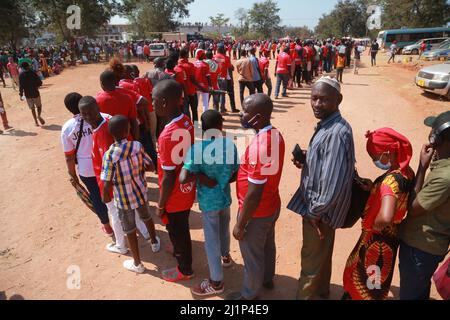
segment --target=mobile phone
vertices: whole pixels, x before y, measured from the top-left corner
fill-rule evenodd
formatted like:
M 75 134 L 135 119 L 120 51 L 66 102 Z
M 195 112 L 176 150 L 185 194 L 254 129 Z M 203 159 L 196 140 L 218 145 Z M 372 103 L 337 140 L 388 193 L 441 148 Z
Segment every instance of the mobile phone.
M 299 162 L 300 164 L 304 164 L 306 160 L 306 157 L 303 151 L 298 144 L 296 144 L 293 151 L 292 150 L 292 154 L 294 158 L 294 160 Z

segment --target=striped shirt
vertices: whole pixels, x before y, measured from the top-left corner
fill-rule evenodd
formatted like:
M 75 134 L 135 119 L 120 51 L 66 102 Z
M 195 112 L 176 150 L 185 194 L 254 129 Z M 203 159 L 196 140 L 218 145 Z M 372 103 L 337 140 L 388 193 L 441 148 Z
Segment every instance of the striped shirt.
M 326 119 L 318 123 L 315 133 L 311 139 L 307 153 L 305 165 L 302 170 L 300 186 L 289 203 L 287 208 L 305 217 L 314 218 L 320 218 L 325 223 L 334 229 L 342 227 L 350 206 L 352 184 L 355 165 L 355 155 L 352 129 L 346 120 L 342 118 L 341 113 L 337 111 Z
M 151 164 L 151 158 L 145 153 L 141 144 L 136 141 L 128 141 L 125 139 L 111 145 L 104 155 L 103 158 L 102 170 L 100 178 L 103 181 L 112 181 L 114 188 L 114 202 L 116 207 L 120 209 L 130 210 L 138 208 L 144 205 L 147 200 L 147 191 L 145 175 L 145 167 Z

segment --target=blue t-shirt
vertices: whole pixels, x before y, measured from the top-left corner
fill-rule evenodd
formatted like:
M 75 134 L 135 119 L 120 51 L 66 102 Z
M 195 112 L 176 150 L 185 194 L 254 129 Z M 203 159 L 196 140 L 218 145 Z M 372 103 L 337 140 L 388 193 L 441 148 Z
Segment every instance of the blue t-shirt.
M 258 71 L 259 67 L 259 63 L 258 59 L 254 56 L 250 56 L 249 59 L 252 64 L 253 76 L 253 81 L 260 81 L 261 79 L 260 72 Z
M 217 181 L 217 185 L 212 188 L 207 187 L 197 181 L 197 198 L 202 212 L 219 211 L 228 208 L 231 204 L 231 193 L 229 181 L 233 175 L 239 168 L 239 164 L 237 148 L 230 139 L 222 138 L 211 140 L 204 140 L 193 145 L 186 156 L 184 163 L 184 168 L 190 172 L 195 173 L 202 173 L 209 177 Z

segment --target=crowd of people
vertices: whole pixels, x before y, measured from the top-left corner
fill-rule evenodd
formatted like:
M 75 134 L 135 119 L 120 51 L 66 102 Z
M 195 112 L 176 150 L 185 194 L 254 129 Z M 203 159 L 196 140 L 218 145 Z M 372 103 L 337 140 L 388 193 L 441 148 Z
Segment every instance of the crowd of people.
M 348 259 L 343 276 L 344 299 L 387 299 L 399 250 L 400 299 L 429 299 L 431 278 L 446 255 L 450 244 L 450 112 L 426 119 L 425 123 L 432 130 L 420 153 L 419 169 L 415 172 L 409 166 L 412 156 L 412 147 L 407 137 L 391 128 L 382 128 L 367 132 L 367 152 L 383 174 L 373 180 L 359 177 L 355 168 L 356 162 L 352 128 L 339 112 L 343 71 L 352 65 L 357 75 L 360 56 L 366 48 L 349 39 L 305 40 L 296 39 L 282 41 L 172 43 L 169 57 L 154 59 L 154 69 L 142 74 L 136 65 L 126 63 L 131 55 L 146 60 L 145 42 L 125 47 L 125 55 L 111 53 L 108 67 L 99 77 L 101 91 L 94 97 L 72 91 L 63 102 L 73 117 L 62 126 L 61 139 L 71 183 L 78 191 L 86 187 L 91 208 L 97 215 L 105 233 L 114 240 L 105 247 L 108 251 L 121 254 L 131 251 L 132 259 L 124 261 L 123 267 L 138 274 L 146 271 L 139 253 L 137 230 L 155 254 L 161 250 L 161 240 L 155 228 L 147 192 L 146 172 L 157 172 L 159 192 L 156 213 L 168 231 L 170 242 L 166 249 L 176 260 L 176 267 L 162 271 L 162 278 L 170 283 L 194 278 L 189 218 L 194 201 L 198 201 L 202 216 L 209 276 L 190 289 L 198 297 L 224 293 L 224 269 L 234 264 L 230 249 L 231 233 L 238 242 L 244 263 L 242 290 L 228 295 L 229 300 L 256 300 L 262 289 L 273 290 L 276 261 L 275 226 L 283 205 L 303 218 L 301 268 L 297 299 L 324 299 L 329 298 L 335 230 L 354 226 L 349 217 L 362 218 L 362 234 Z M 285 159 L 285 143 L 281 132 L 271 124 L 273 107 L 270 60 L 275 60 L 275 100 L 287 96 L 287 90 L 305 86 L 311 89 L 311 104 L 314 115 L 319 121 L 307 149 L 292 154 L 292 163 L 301 170 L 299 187 L 288 204 L 282 204 L 279 189 Z M 42 81 L 29 61 L 21 61 L 19 79 L 20 97 L 24 93 L 37 125 L 44 124 L 38 88 Z M 224 115 L 230 111 L 239 114 L 242 127 L 257 132 L 240 159 L 234 142 L 223 135 Z M 230 229 L 231 186 L 234 182 L 239 206 L 235 225 Z M 235 68 L 238 74 L 240 110 L 236 107 L 233 74 Z M 369 51 L 374 66 L 379 48 L 374 40 Z M 200 142 L 194 140 L 194 127 L 200 123 L 203 134 Z M 368 286 L 374 272 L 377 276 L 373 286 Z M 227 95 L 231 110 L 225 109 Z M 429 166 L 433 170 L 426 176 Z

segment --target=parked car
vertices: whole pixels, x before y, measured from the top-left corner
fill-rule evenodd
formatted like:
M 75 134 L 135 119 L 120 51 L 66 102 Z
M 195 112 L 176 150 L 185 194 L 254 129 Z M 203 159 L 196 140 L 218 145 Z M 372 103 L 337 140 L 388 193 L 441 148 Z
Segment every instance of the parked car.
M 431 46 L 431 50 L 437 48 L 441 43 L 450 38 L 444 37 L 440 37 L 442 38 L 435 38 L 423 39 L 418 41 L 414 44 L 410 45 L 404 47 L 402 51 L 403 54 L 410 54 L 417 55 L 419 54 L 421 45 L 425 42 L 428 48 L 430 44 Z
M 167 57 L 168 55 L 168 48 L 166 43 L 153 43 L 149 45 L 150 51 L 150 59 L 152 60 L 158 57 Z
M 416 85 L 425 91 L 432 92 L 440 95 L 445 96 L 450 100 L 450 60 L 442 64 L 438 64 L 422 68 L 417 74 L 415 80 Z
M 450 59 L 450 41 L 444 41 L 438 48 L 428 51 L 424 52 L 421 57 L 422 60 L 446 60 Z

